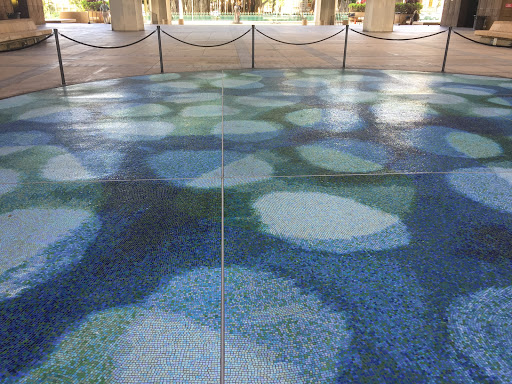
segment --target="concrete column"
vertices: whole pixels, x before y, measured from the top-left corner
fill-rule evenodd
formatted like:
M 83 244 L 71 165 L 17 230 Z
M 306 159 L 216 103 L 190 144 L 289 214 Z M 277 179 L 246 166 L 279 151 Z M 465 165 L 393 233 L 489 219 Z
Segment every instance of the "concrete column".
M 315 25 L 334 25 L 335 17 L 335 8 L 336 0 L 316 0 L 315 3 L 314 17 Z
M 113 32 L 114 31 L 137 31 L 144 30 L 144 24 L 142 12 L 142 2 L 139 0 L 110 0 L 111 22 Z
M 166 23 L 170 24 L 172 19 L 171 6 L 169 0 L 151 0 L 152 16 L 152 24 L 164 24 L 162 20 L 166 20 Z
M 396 0 L 367 0 L 366 3 L 365 14 L 363 24 L 363 31 L 370 32 L 392 32 L 393 28 L 395 9 L 395 4 Z

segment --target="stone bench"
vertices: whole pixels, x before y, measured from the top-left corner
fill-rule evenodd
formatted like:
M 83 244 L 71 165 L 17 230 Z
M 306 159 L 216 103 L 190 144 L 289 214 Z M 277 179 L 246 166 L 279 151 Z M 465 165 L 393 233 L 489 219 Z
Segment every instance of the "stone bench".
M 485 39 L 491 39 L 493 45 L 497 45 L 498 40 L 504 40 L 507 42 L 503 42 L 503 45 L 512 45 L 512 21 L 495 21 L 489 30 L 479 30 L 475 31 L 475 35 Z
M 36 43 L 53 33 L 51 29 L 37 29 L 37 28 L 33 20 L 29 19 L 15 19 L 11 20 L 4 20 L 0 21 L 0 51 L 15 49 Z

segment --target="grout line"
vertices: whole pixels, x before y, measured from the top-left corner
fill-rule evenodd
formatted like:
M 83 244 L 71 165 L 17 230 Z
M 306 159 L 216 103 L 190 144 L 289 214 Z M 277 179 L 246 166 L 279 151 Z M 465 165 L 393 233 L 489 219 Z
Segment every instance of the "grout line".
M 347 177 L 372 176 L 416 175 L 443 174 L 484 174 L 507 173 L 512 173 L 512 167 L 510 170 L 505 168 L 501 171 L 497 172 L 483 166 L 481 171 L 417 171 L 403 171 L 375 173 L 351 173 L 329 174 L 307 174 L 285 175 L 250 175 L 224 176 L 224 150 L 222 144 L 222 150 L 221 159 L 222 163 L 221 168 L 221 188 L 224 189 L 224 179 L 246 179 L 263 178 L 267 179 L 272 178 L 293 178 L 316 177 Z M 0 181 L 0 185 L 34 185 L 38 184 L 47 185 L 55 184 L 76 183 L 90 184 L 97 183 L 120 182 L 137 182 L 160 181 L 187 180 L 218 180 L 220 177 L 185 177 L 181 178 L 158 178 L 136 179 L 100 179 L 92 180 L 88 179 L 76 180 L 50 181 L 19 182 L 15 183 L 3 182 Z M 222 122 L 222 130 L 223 128 L 223 120 Z
M 225 279 L 224 258 L 225 254 L 224 243 L 224 169 L 224 77 L 222 77 L 221 114 L 221 332 L 220 339 L 221 337 L 220 354 L 220 384 L 224 384 L 225 380 Z M 224 71 L 222 71 L 222 75 L 224 75 Z

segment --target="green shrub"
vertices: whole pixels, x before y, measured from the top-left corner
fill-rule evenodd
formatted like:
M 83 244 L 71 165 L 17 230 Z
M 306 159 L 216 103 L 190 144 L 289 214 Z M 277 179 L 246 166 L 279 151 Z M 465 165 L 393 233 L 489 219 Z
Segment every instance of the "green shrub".
M 71 3 L 77 6 L 78 9 L 84 11 L 99 11 L 99 9 L 102 3 L 102 1 L 98 1 L 92 0 L 94 1 L 86 0 L 71 0 Z M 107 0 L 107 5 L 109 5 L 108 1 Z
M 352 12 L 365 12 L 365 4 L 361 4 L 353 3 L 351 4 L 349 4 L 349 11 Z
M 416 9 L 419 13 L 422 8 L 423 7 L 421 3 L 396 3 L 395 6 L 395 13 L 412 14 L 413 14 Z

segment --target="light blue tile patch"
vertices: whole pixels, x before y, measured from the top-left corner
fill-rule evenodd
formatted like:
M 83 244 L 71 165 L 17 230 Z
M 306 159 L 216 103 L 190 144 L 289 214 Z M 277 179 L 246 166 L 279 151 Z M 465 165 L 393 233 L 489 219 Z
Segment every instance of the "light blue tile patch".
M 507 168 L 495 167 L 493 168 L 470 168 L 460 169 L 455 173 L 446 175 L 448 182 L 455 190 L 468 198 L 491 208 L 505 212 L 512 213 L 512 168 Z
M 196 106 L 192 106 L 186 107 L 182 110 L 181 115 L 185 117 L 200 117 L 198 118 L 207 117 L 219 117 L 223 115 L 227 116 L 239 114 L 240 110 L 232 107 L 219 105 L 198 105 Z
M 155 117 L 167 114 L 172 112 L 172 109 L 164 105 L 147 103 L 143 104 L 137 103 L 139 104 L 131 104 L 119 106 L 120 105 L 109 107 L 106 111 L 110 116 L 114 117 L 123 118 L 146 117 Z
M 332 108 L 328 109 L 310 108 L 288 113 L 285 118 L 288 121 L 295 125 L 333 132 L 349 132 L 358 130 L 365 127 L 365 122 L 361 119 L 360 119 L 356 110 L 352 110 Z
M 172 123 L 155 121 L 128 121 L 114 121 L 96 124 L 91 126 L 91 128 L 99 131 L 103 135 L 108 138 L 121 141 L 153 141 L 162 139 L 170 134 L 174 131 L 175 127 Z
M 306 249 L 326 251 L 341 254 L 357 251 L 368 250 L 380 250 L 401 247 L 407 245 L 411 239 L 407 229 L 398 216 L 373 208 L 369 207 L 354 200 L 322 193 L 306 192 L 272 192 L 259 198 L 254 202 L 253 207 L 259 213 L 263 231 L 287 241 L 294 243 Z
M 447 85 L 439 88 L 439 89 L 447 92 L 467 95 L 482 96 L 492 95 L 498 91 L 490 88 L 479 87 L 473 86 L 451 85 Z
M 289 87 L 298 88 L 323 88 L 328 86 L 329 82 L 326 80 L 321 78 L 313 77 L 308 77 L 310 78 L 293 79 L 287 80 L 283 82 L 284 85 Z
M 244 143 L 265 141 L 279 136 L 283 128 L 280 124 L 265 121 L 249 120 L 233 120 L 223 122 L 224 136 L 225 140 Z M 214 128 L 213 133 L 218 136 L 221 136 L 222 132 L 222 123 L 218 123 Z
M 161 101 L 181 104 L 197 103 L 206 102 L 220 100 L 222 95 L 219 93 L 195 92 L 193 93 L 175 94 L 167 97 Z
M 0 241 L 2 245 L 2 254 L 0 258 L 0 300 L 15 296 L 28 287 L 32 287 L 58 273 L 81 258 L 89 245 L 95 238 L 97 233 L 101 226 L 100 220 L 93 213 L 80 209 L 58 208 L 59 209 L 31 208 L 27 209 L 16 210 L 0 215 Z
M 448 310 L 448 322 L 450 335 L 458 351 L 468 357 L 491 378 L 502 384 L 510 383 L 512 375 L 512 323 L 511 319 L 512 307 L 512 286 L 503 288 L 497 287 L 487 288 L 455 301 Z
M 440 126 L 428 126 L 418 129 L 410 130 L 404 134 L 406 139 L 413 146 L 424 151 L 442 156 L 476 158 L 488 158 L 498 156 L 502 154 L 503 150 L 499 144 L 483 136 L 458 130 L 452 128 Z
M 279 379 L 289 378 L 286 382 L 301 383 L 312 382 L 335 383 L 340 367 L 340 355 L 347 351 L 351 336 L 347 328 L 344 314 L 327 309 L 315 294 L 305 294 L 290 280 L 278 278 L 267 272 L 258 272 L 238 267 L 228 267 L 226 271 L 226 327 L 228 335 L 226 343 L 227 379 L 229 383 L 252 383 L 258 377 L 258 383 L 275 383 Z M 220 270 L 201 268 L 172 279 L 146 301 L 145 307 L 158 308 L 173 313 L 180 313 L 200 324 L 215 330 L 219 329 L 219 320 L 215 309 L 219 310 L 220 298 L 218 286 L 215 282 L 220 283 Z
M 64 106 L 54 106 L 50 107 L 32 109 L 18 116 L 18 120 L 25 120 L 42 123 L 60 123 L 65 124 L 86 122 L 91 120 L 91 116 L 90 111 L 84 108 L 75 108 Z

